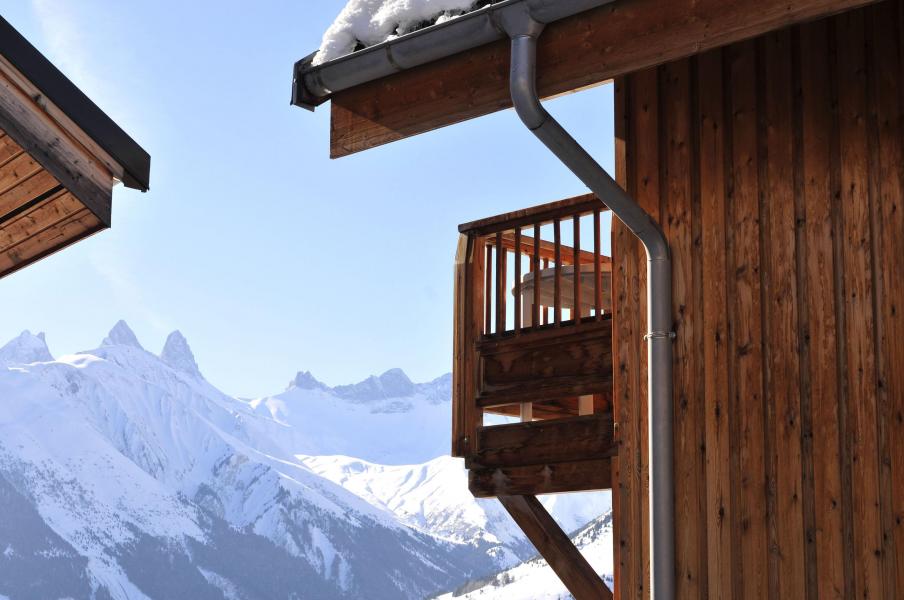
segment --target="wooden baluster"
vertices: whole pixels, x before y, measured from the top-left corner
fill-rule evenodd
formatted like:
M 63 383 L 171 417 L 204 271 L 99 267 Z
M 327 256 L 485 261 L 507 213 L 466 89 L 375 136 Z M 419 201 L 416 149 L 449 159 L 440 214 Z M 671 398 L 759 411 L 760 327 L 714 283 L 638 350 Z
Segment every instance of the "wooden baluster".
M 484 334 L 489 336 L 492 332 L 491 324 L 492 314 L 493 267 L 492 248 L 488 239 L 485 242 L 486 252 L 485 260 L 486 264 L 485 269 L 485 284 L 484 282 L 485 306 Z
M 513 289 L 514 297 L 514 329 L 516 334 L 520 334 L 522 325 L 522 316 L 521 312 L 522 308 L 521 289 L 521 227 L 516 227 L 514 234 L 514 285 Z
M 541 283 L 540 262 L 540 223 L 534 224 L 534 242 L 532 266 L 533 274 L 533 295 L 532 318 L 531 323 L 534 328 L 540 325 L 540 287 Z
M 580 244 L 580 215 L 575 214 L 573 218 L 573 296 L 573 303 L 572 316 L 576 325 L 580 325 L 581 321 L 582 302 L 581 301 L 581 283 Z
M 602 292 L 601 269 L 601 239 L 600 210 L 595 208 L 593 217 L 594 237 L 594 302 L 595 316 L 597 320 L 601 320 L 602 306 Z
M 545 326 L 549 322 L 548 315 L 548 307 L 544 305 L 544 309 L 542 315 L 542 321 Z M 545 271 L 549 269 L 550 263 L 550 259 L 544 257 L 543 262 L 543 270 Z
M 561 235 L 560 218 L 554 218 L 554 260 L 555 264 L 554 279 L 554 304 L 553 313 L 554 322 L 557 327 L 561 325 L 562 308 L 561 297 L 561 275 L 562 267 L 561 263 L 562 259 L 561 254 Z
M 503 236 L 501 231 L 496 234 L 496 328 L 495 333 L 500 335 L 504 333 L 506 329 L 506 256 L 507 252 L 503 246 Z

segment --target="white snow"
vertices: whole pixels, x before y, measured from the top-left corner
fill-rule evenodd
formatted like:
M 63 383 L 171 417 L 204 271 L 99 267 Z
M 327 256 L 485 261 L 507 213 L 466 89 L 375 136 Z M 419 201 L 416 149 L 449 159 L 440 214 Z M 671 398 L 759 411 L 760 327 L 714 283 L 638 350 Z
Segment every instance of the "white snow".
M 367 47 L 410 32 L 420 24 L 433 21 L 442 22 L 468 11 L 476 4 L 476 0 L 350 0 L 324 34 L 320 48 L 314 59 L 314 64 L 320 64 L 353 52 L 359 44 Z
M 217 587 L 223 594 L 225 600 L 243 600 L 243 597 L 238 590 L 236 585 L 227 578 L 215 572 L 202 568 L 197 569 L 209 583 Z
M 182 545 L 205 536 L 196 506 L 185 501 L 207 490 L 216 498 L 215 513 L 236 529 L 254 531 L 303 560 L 344 588 L 352 583 L 356 566 L 344 558 L 342 542 L 329 525 L 331 518 L 358 528 L 379 527 L 397 532 L 400 540 L 426 536 L 441 544 L 467 545 L 489 557 L 487 564 L 506 569 L 532 553 L 531 548 L 497 501 L 475 500 L 468 491 L 463 462 L 448 456 L 451 416 L 449 376 L 415 384 L 398 368 L 352 385 L 329 388 L 307 373 L 300 373 L 283 393 L 245 401 L 223 394 L 201 376 L 186 338 L 175 331 L 159 357 L 143 349 L 129 326 L 120 321 L 97 349 L 53 359 L 42 336 L 23 333 L 0 351 L 0 475 L 14 473 L 45 522 L 88 560 L 90 574 L 101 586 L 122 590 L 125 598 L 144 598 L 108 550 L 143 533 Z M 554 495 L 541 500 L 566 531 L 572 531 L 610 509 L 609 493 Z M 228 594 L 232 591 L 228 573 L 205 572 L 205 578 Z M 308 530 L 307 543 L 297 536 L 298 527 Z

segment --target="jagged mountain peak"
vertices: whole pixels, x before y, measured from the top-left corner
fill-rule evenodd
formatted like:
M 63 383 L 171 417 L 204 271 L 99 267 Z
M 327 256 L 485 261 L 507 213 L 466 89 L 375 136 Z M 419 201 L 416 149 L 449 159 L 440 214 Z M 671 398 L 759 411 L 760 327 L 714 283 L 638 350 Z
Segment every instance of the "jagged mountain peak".
M 101 343 L 102 346 L 129 346 L 139 349 L 143 349 L 135 334 L 129 326 L 124 320 L 119 320 L 110 331 L 107 336 Z
M 39 362 L 48 362 L 54 360 L 47 345 L 44 333 L 33 334 L 26 329 L 18 336 L 11 340 L 0 349 L 0 365 L 7 364 L 29 364 Z
M 412 395 L 415 391 L 415 385 L 404 371 L 399 368 L 394 368 L 386 371 L 380 375 L 378 379 L 383 389 L 387 394 L 387 397 L 402 397 Z
M 377 376 L 371 376 L 357 384 L 338 386 L 332 390 L 341 397 L 359 400 L 364 400 L 398 398 L 404 398 L 413 395 L 416 391 L 416 386 L 402 369 L 392 368 Z
M 169 334 L 163 348 L 160 357 L 162 361 L 174 369 L 191 375 L 200 376 L 200 372 L 192 351 L 186 339 L 180 331 L 176 330 Z
M 330 388 L 318 380 L 314 376 L 310 371 L 299 371 L 293 380 L 288 385 L 287 390 L 297 389 L 308 390 L 320 389 L 323 390 L 327 390 Z

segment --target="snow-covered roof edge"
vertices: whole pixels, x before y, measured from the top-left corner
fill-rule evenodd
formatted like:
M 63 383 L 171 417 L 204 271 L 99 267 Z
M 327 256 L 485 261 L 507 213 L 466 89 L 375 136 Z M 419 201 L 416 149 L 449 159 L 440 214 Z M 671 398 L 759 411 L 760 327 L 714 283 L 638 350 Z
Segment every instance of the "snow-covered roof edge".
M 616 0 L 483 0 L 471 4 L 471 10 L 455 18 L 439 20 L 398 37 L 390 37 L 374 45 L 316 64 L 317 52 L 297 61 L 294 66 L 291 104 L 311 110 L 328 100 L 335 93 L 409 69 L 427 64 L 507 37 L 502 25 L 507 17 L 521 18 L 526 14 L 539 24 L 548 24 L 611 3 Z M 401 2 L 405 0 L 368 0 L 376 4 Z
M 410 33 L 422 27 L 447 21 L 490 3 L 486 0 L 348 0 L 346 5 L 323 35 L 320 46 L 311 64 L 319 65 L 367 47 Z

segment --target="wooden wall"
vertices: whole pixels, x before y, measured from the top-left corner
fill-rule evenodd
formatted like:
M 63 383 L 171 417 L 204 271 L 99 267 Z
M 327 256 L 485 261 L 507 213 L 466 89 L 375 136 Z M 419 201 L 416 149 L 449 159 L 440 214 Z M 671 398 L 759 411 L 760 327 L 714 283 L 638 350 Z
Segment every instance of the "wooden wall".
M 617 81 L 617 165 L 619 181 L 662 223 L 674 252 L 676 514 L 678 598 L 904 598 L 904 197 L 904 88 L 904 2 L 892 0 L 633 74 Z M 648 518 L 646 507 L 645 257 L 623 225 L 614 226 L 615 398 L 622 447 L 615 470 L 617 584 L 622 598 L 648 598 Z

